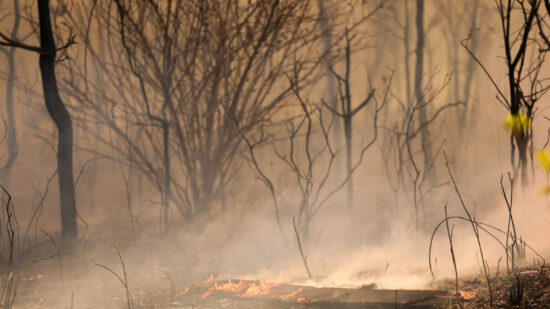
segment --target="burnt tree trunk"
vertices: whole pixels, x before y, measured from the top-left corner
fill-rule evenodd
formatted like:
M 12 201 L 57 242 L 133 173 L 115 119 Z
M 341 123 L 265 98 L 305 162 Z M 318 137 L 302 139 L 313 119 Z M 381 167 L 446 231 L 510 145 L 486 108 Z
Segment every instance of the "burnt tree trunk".
M 346 177 L 350 177 L 347 184 L 347 206 L 349 211 L 351 212 L 353 208 L 353 186 L 352 163 L 352 118 L 356 111 L 353 111 L 351 101 L 350 77 L 351 55 L 351 51 L 350 40 L 346 31 L 346 40 L 347 42 L 345 51 L 346 53 L 346 60 L 345 91 L 345 100 L 342 101 L 342 115 L 344 130 L 346 149 Z M 360 105 L 358 109 L 362 108 Z
M 6 134 L 8 146 L 8 156 L 4 171 L 2 175 L 2 180 L 5 186 L 9 187 L 11 171 L 13 165 L 18 155 L 18 147 L 15 124 L 14 101 L 13 95 L 15 86 L 15 55 L 16 47 L 10 47 L 6 53 L 8 65 L 8 72 L 6 90 L 6 104 L 7 126 L 7 130 Z M 14 10 L 14 21 L 11 36 L 13 39 L 17 39 L 20 22 L 19 9 L 19 4 L 18 0 L 13 0 Z
M 419 126 L 423 126 L 427 120 L 427 109 L 422 86 L 424 59 L 424 44 L 425 38 L 423 14 L 424 16 L 424 0 L 416 0 L 416 26 L 417 34 L 416 55 L 416 59 L 414 83 L 414 88 L 419 114 Z M 424 167 L 427 168 L 432 162 L 432 154 L 430 136 L 427 126 L 424 126 L 420 133 L 421 135 L 421 141 L 422 151 L 424 155 Z
M 323 59 L 326 70 L 327 90 L 328 104 L 336 110 L 338 102 L 337 91 L 338 87 L 336 79 L 330 71 L 333 64 L 333 40 L 331 30 L 329 11 L 324 3 L 327 2 L 329 9 L 333 3 L 329 0 L 317 0 L 319 11 L 319 16 L 324 52 Z M 337 115 L 333 114 L 334 127 L 333 138 L 333 142 L 336 149 L 340 149 L 342 145 L 341 140 L 341 136 L 342 130 L 340 121 L 337 120 Z M 341 173 L 342 167 L 341 159 L 336 162 L 337 173 Z
M 55 72 L 56 45 L 53 35 L 50 16 L 49 0 L 38 0 L 38 6 L 40 33 L 40 51 L 39 62 L 46 108 L 49 114 L 56 126 L 58 131 L 58 139 L 57 160 L 62 226 L 62 246 L 67 248 L 72 246 L 75 242 L 77 237 L 76 206 L 73 173 L 73 129 L 70 115 L 59 94 Z
M 344 128 L 346 148 L 346 175 L 349 179 L 347 185 L 347 206 L 350 211 L 353 209 L 353 187 L 352 164 L 352 120 L 351 113 L 343 118 Z
M 162 125 L 163 133 L 163 162 L 165 174 L 164 181 L 164 189 L 162 194 L 161 217 L 161 236 L 165 236 L 167 234 L 170 222 L 169 215 L 169 211 L 171 196 L 171 167 L 170 163 L 169 140 L 169 123 L 164 116 Z

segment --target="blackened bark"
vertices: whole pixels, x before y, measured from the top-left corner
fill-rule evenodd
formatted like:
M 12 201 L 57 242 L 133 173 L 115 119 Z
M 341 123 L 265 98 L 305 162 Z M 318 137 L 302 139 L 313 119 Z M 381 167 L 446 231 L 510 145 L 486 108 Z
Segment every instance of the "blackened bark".
M 2 180 L 5 186 L 9 187 L 11 171 L 13 165 L 18 155 L 18 147 L 15 124 L 14 101 L 13 94 L 15 86 L 15 55 L 16 47 L 10 47 L 7 52 L 8 72 L 6 90 L 6 104 L 7 126 L 7 130 L 8 156 L 4 171 L 2 175 Z M 16 41 L 20 23 L 19 8 L 19 4 L 18 0 L 13 0 L 14 10 L 14 24 L 11 33 L 11 37 Z
M 76 209 L 76 204 L 73 174 L 73 129 L 70 114 L 61 99 L 59 94 L 55 72 L 55 67 L 56 47 L 52 31 L 50 15 L 49 0 L 38 0 L 38 7 L 40 30 L 40 53 L 39 62 L 46 108 L 50 116 L 54 122 L 58 130 L 58 145 L 57 158 L 62 226 L 62 246 L 66 248 L 72 246 L 76 240 L 77 236 Z
M 355 113 L 352 108 L 351 99 L 350 81 L 351 51 L 350 40 L 346 31 L 346 38 L 347 42 L 346 49 L 346 63 L 345 88 L 346 98 L 345 102 L 342 102 L 342 115 L 346 145 L 346 175 L 349 179 L 347 185 L 347 207 L 350 212 L 353 208 L 353 187 L 352 162 L 352 118 Z M 358 109 L 362 108 L 360 105 Z
M 165 172 L 164 185 L 164 189 L 161 208 L 161 235 L 163 236 L 167 234 L 169 226 L 169 211 L 171 196 L 171 167 L 170 163 L 169 140 L 169 123 L 164 116 L 162 124 L 163 134 L 163 163 Z
M 424 126 L 420 133 L 421 133 L 421 143 L 424 156 L 424 168 L 428 167 L 432 162 L 432 154 L 430 136 L 427 126 L 423 125 L 427 122 L 427 108 L 422 87 L 424 55 L 424 45 L 425 39 L 423 15 L 424 13 L 424 0 L 416 0 L 416 22 L 417 38 L 416 51 L 415 84 L 415 92 L 419 115 L 419 126 Z
M 325 2 L 328 2 L 329 9 L 333 3 L 329 0 L 317 0 L 319 11 L 319 17 L 322 34 L 322 38 L 324 50 L 323 60 L 326 67 L 327 90 L 328 104 L 337 110 L 338 99 L 337 94 L 338 85 L 336 79 L 330 71 L 330 67 L 334 64 L 332 63 L 333 59 L 333 42 L 331 30 L 331 25 L 328 18 L 330 18 Z M 333 114 L 334 127 L 333 136 L 333 142 L 336 149 L 341 149 L 341 133 L 342 135 L 341 123 L 337 120 L 338 115 Z M 338 159 L 335 166 L 338 173 L 341 173 L 342 166 L 342 162 Z

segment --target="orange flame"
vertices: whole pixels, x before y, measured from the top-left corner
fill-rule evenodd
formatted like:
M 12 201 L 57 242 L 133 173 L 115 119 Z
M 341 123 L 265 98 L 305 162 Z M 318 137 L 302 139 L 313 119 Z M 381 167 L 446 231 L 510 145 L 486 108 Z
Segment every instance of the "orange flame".
M 272 288 L 281 284 L 275 283 L 268 283 L 260 282 L 258 285 L 254 283 L 250 284 L 248 288 L 244 294 L 238 295 L 238 297 L 245 298 L 247 298 L 255 296 L 266 295 L 271 293 L 271 288 Z
M 202 283 L 205 284 L 213 281 L 214 279 L 214 275 L 212 274 L 210 274 L 209 278 Z
M 273 296 L 273 298 L 279 299 L 281 300 L 285 300 L 291 298 L 295 296 L 304 290 L 301 288 L 299 288 L 299 289 L 293 292 L 288 294 L 282 295 Z
M 230 278 L 228 281 L 228 283 L 221 284 L 220 286 L 217 286 L 217 290 L 220 290 L 225 292 L 236 293 L 244 289 L 248 284 L 244 281 L 242 281 L 242 280 L 237 283 L 232 283 Z
M 281 285 L 278 283 L 266 283 L 261 280 L 258 284 L 241 280 L 237 282 L 232 282 L 232 280 L 228 279 L 227 283 L 220 283 L 214 282 L 214 286 L 212 286 L 202 294 L 200 294 L 200 298 L 205 298 L 211 295 L 216 291 L 225 292 L 235 294 L 239 293 L 245 289 L 244 293 L 236 296 L 243 298 L 247 298 L 256 296 L 267 295 L 271 293 L 272 288 Z M 208 279 L 197 286 L 203 286 L 213 281 L 213 274 Z M 180 295 L 184 295 L 188 293 L 190 289 L 186 289 L 186 290 L 180 293 Z M 288 297 L 292 297 L 302 290 L 300 290 L 290 294 Z M 287 295 L 283 295 L 279 297 L 287 297 Z
M 183 291 L 181 291 L 180 290 L 179 295 L 185 295 L 189 293 L 189 288 L 187 288 Z
M 296 300 L 298 304 L 299 303 L 307 303 L 309 302 L 309 298 L 308 300 L 307 296 L 305 296 Z
M 213 293 L 214 289 L 212 288 L 209 289 L 204 293 L 201 295 L 201 299 L 202 297 L 203 299 L 209 296 Z
M 218 285 L 216 282 L 213 287 L 209 288 L 206 292 L 201 295 L 201 298 L 205 298 L 209 296 L 215 291 L 220 291 L 232 293 L 236 293 L 242 290 L 248 286 L 249 286 L 249 284 L 242 280 L 237 283 L 232 283 L 230 278 L 227 283 L 225 283 Z

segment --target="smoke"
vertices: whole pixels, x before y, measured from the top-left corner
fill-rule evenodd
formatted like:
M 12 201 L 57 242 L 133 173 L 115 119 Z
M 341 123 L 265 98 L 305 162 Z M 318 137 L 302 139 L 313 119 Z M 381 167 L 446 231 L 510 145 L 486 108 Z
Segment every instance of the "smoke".
M 55 181 L 45 198 L 36 223 L 31 231 L 32 248 L 21 272 L 18 305 L 24 307 L 97 307 L 125 303 L 125 289 L 114 274 L 96 264 L 103 265 L 123 277 L 121 261 L 113 245 L 116 241 L 121 250 L 131 294 L 136 303 L 149 300 L 168 301 L 173 289 L 176 293 L 213 275 L 217 279 L 249 279 L 333 287 L 358 287 L 371 284 L 384 289 L 408 289 L 439 288 L 441 281 L 454 276 L 445 224 L 440 226 L 431 242 L 432 233 L 444 216 L 444 206 L 448 207 L 449 216 L 466 216 L 453 188 L 440 151 L 434 162 L 435 180 L 426 182 L 421 191 L 423 203 L 415 205 L 413 194 L 413 170 L 404 147 L 401 160 L 407 166 L 399 176 L 396 171 L 399 161 L 391 161 L 385 152 L 390 132 L 400 120 L 405 94 L 402 41 L 388 33 L 397 29 L 386 18 L 368 30 L 377 33 L 374 47 L 354 53 L 352 72 L 353 97 L 365 98 L 369 80 L 380 95 L 384 91 L 383 68 L 395 71 L 395 79 L 390 90 L 388 108 L 380 113 L 378 139 L 354 174 L 354 210 L 347 211 L 344 191 L 334 195 L 312 220 L 303 247 L 313 278 L 308 278 L 292 224 L 300 205 L 300 188 L 293 182 L 296 177 L 269 145 L 257 152 L 262 165 L 272 178 L 280 201 L 281 227 L 277 223 L 269 191 L 249 164 L 248 152 L 237 157 L 244 162 L 228 193 L 227 209 L 216 208 L 214 216 L 185 222 L 174 207 L 171 214 L 172 224 L 167 237 L 159 237 L 159 194 L 147 180 L 116 161 L 116 154 L 83 170 L 77 192 L 81 231 L 86 229 L 81 246 L 72 256 L 62 253 L 61 263 L 53 246 L 39 229 L 55 234 L 59 229 L 59 212 Z M 480 240 L 485 257 L 493 273 L 506 271 L 505 242 L 509 216 L 499 181 L 504 176 L 504 188 L 510 196 L 506 173 L 515 171 L 510 165 L 510 135 L 503 124 L 507 112 L 494 98 L 496 91 L 480 70 L 475 69 L 473 90 L 467 98 L 469 106 L 462 125 L 457 117 L 458 109 L 445 110 L 430 129 L 438 147 L 449 155 L 449 163 L 467 208 L 478 221 L 499 229 L 487 228 L 498 240 L 482 231 Z M 19 118 L 21 152 L 13 169 L 11 186 L 20 225 L 23 230 L 45 193 L 46 181 L 54 170 L 54 152 L 50 140 L 56 133 L 45 117 L 43 103 L 35 98 L 36 104 L 22 105 Z M 517 182 L 514 187 L 513 214 L 517 235 L 528 244 L 526 258 L 519 263 L 530 264 L 550 255 L 547 231 L 550 224 L 550 197 L 541 190 L 547 183 L 547 174 L 534 162 L 529 186 L 523 187 Z M 444 84 L 446 74 L 465 69 L 469 59 L 458 44 L 440 43 L 448 39 L 442 21 L 436 20 L 427 35 L 426 78 L 433 82 L 435 90 Z M 454 218 L 450 222 L 459 277 L 478 275 L 481 271 L 481 256 L 470 222 Z M 485 21 L 477 34 L 483 39 L 478 54 L 499 85 L 506 85 L 506 79 L 495 34 L 495 16 L 483 9 Z M 354 119 L 354 161 L 361 145 L 372 136 L 372 105 Z M 434 100 L 429 112 L 455 100 L 454 77 L 464 84 L 464 75 L 454 73 L 450 82 Z M 547 121 L 540 117 L 534 121 L 535 150 L 542 148 L 546 141 Z M 327 89 L 322 83 L 310 91 L 310 101 L 318 102 Z M 75 161 L 80 168 L 94 155 L 77 149 Z M 78 144 L 94 144 L 90 136 L 77 130 Z M 417 141 L 411 151 L 421 166 L 421 147 Z M 342 151 L 338 149 L 334 169 L 343 170 Z M 23 62 L 20 69 L 32 80 L 34 72 Z M 461 56 L 458 67 L 448 58 L 451 51 Z M 288 132 L 284 125 L 271 132 L 278 138 Z M 471 24 L 462 27 L 457 37 L 466 36 Z M 337 184 L 342 175 L 329 179 L 329 187 Z M 430 272 L 429 248 L 432 244 L 431 260 L 434 276 Z M 285 118 L 298 109 L 283 110 Z M 26 92 L 20 90 L 19 100 L 26 99 Z M 430 7 L 426 14 L 433 15 L 436 9 Z M 316 176 L 324 172 L 321 168 L 313 171 Z M 125 177 L 133 179 L 128 188 Z M 0 87 L 0 98 L 4 95 L 4 87 Z M 398 183 L 397 194 L 391 189 Z M 34 59 L 27 64 L 35 68 Z M 338 139 L 333 145 L 344 145 Z

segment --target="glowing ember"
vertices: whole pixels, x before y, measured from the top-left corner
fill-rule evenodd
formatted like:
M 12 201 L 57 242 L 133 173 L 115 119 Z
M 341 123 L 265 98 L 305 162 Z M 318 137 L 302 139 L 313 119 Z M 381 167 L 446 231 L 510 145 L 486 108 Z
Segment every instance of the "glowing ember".
M 189 293 L 189 288 L 187 288 L 183 291 L 181 291 L 180 290 L 179 295 L 185 295 Z
M 289 294 L 284 295 L 280 295 L 274 296 L 272 297 L 278 299 L 282 300 L 285 300 L 291 298 L 295 296 L 299 293 L 303 291 L 304 290 L 300 287 L 299 289 Z
M 210 274 L 209 278 L 202 283 L 202 284 L 206 284 L 212 282 L 214 279 L 214 275 L 212 274 Z
M 309 301 L 309 299 L 305 296 L 301 298 L 299 298 L 295 301 L 298 303 L 308 303 Z
M 201 295 L 201 299 L 202 297 L 203 299 L 211 295 L 214 290 L 215 289 L 211 288 L 209 289 L 204 293 Z

